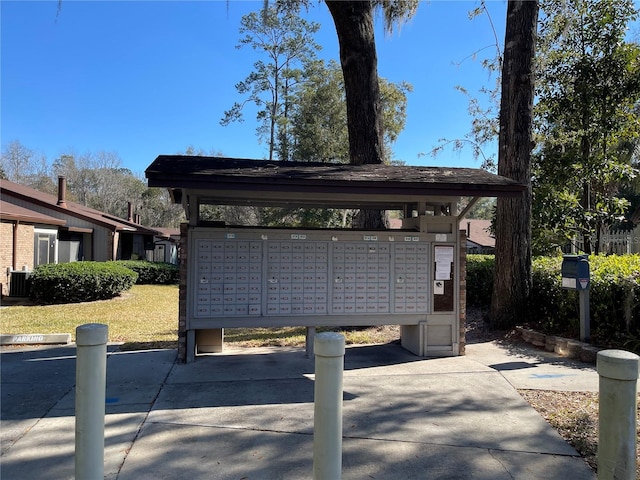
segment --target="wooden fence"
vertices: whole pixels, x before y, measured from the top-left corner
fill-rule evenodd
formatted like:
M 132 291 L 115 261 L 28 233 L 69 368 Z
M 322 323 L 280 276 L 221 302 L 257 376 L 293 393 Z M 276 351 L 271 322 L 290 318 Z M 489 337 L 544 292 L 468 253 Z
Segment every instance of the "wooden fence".
M 627 254 L 640 253 L 640 225 L 633 230 L 621 231 L 612 231 L 601 235 L 601 245 L 600 252 L 608 254 Z M 578 238 L 574 243 L 574 249 L 577 251 L 584 251 L 583 238 Z

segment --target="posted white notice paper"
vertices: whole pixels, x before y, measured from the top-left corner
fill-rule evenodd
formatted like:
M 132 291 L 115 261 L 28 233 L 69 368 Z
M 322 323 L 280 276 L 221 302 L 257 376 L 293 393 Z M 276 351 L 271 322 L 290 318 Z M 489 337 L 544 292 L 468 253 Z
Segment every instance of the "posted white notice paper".
M 435 249 L 436 274 L 435 279 L 438 280 L 447 280 L 451 279 L 451 266 L 453 262 L 453 257 L 454 247 L 450 246 L 436 246 Z

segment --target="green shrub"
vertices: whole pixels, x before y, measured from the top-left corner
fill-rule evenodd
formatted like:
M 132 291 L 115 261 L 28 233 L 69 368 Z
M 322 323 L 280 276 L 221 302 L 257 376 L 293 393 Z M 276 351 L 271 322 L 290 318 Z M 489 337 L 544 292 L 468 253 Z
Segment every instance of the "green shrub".
M 604 346 L 621 346 L 629 343 L 633 338 L 640 339 L 640 255 L 623 255 L 597 256 L 593 255 L 589 258 L 591 275 L 590 296 L 590 320 L 591 334 L 593 341 Z M 519 324 L 526 323 L 547 333 L 570 336 L 575 338 L 579 337 L 579 292 L 571 290 L 561 288 L 561 269 L 562 257 L 538 257 L 532 261 L 532 287 L 527 318 L 518 319 Z M 467 260 L 467 305 L 484 308 L 489 308 L 493 281 L 494 260 L 492 256 L 468 255 Z
M 179 270 L 177 266 L 167 263 L 156 263 L 143 260 L 122 260 L 120 261 L 112 262 L 135 271 L 138 275 L 137 284 L 175 284 L 179 283 Z
M 609 340 L 612 345 L 618 345 L 622 342 L 626 342 L 629 336 L 637 336 L 640 331 L 640 255 L 607 256 L 590 257 L 592 279 L 590 295 L 591 324 L 592 334 L 597 339 Z
M 493 255 L 474 255 L 467 255 L 466 294 L 466 301 L 468 306 L 488 308 L 493 288 L 493 273 L 495 264 Z
M 113 262 L 71 262 L 73 263 L 49 264 L 37 266 L 32 273 L 29 279 L 31 283 L 30 294 L 31 298 L 38 302 L 50 304 L 72 303 L 108 299 L 118 296 L 122 292 L 129 289 L 136 283 L 137 273 Z

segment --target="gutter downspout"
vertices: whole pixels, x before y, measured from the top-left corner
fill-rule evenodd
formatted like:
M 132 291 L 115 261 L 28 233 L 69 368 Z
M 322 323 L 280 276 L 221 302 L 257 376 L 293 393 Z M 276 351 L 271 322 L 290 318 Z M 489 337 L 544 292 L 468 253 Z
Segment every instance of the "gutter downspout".
M 20 220 L 16 220 L 13 229 L 12 258 L 12 270 L 17 270 L 17 251 L 18 233 L 18 229 L 20 224 Z

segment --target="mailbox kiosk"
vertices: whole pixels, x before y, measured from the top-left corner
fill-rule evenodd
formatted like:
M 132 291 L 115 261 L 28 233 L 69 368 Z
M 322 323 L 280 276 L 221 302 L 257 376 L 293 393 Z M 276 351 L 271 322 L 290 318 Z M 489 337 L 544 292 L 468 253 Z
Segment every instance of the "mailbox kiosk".
M 460 220 L 481 196 L 521 196 L 526 186 L 479 169 L 291 162 L 205 157 L 160 155 L 146 170 L 149 187 L 167 187 L 174 202 L 182 204 L 189 222 L 181 225 L 178 361 L 192 362 L 197 352 L 221 352 L 224 328 L 249 327 L 305 326 L 308 330 L 308 344 L 316 326 L 401 325 L 401 345 L 418 356 L 447 356 L 464 354 L 465 277 L 465 238 L 459 230 Z M 403 221 L 400 230 L 270 228 L 205 221 L 201 218 L 200 205 L 240 205 L 297 208 L 325 208 L 400 211 Z M 470 197 L 462 208 L 463 197 Z
M 562 288 L 579 291 L 580 317 L 580 337 L 581 341 L 587 341 L 590 337 L 590 321 L 589 300 L 590 278 L 590 268 L 587 254 L 582 255 L 564 255 L 561 268 L 562 284 Z

